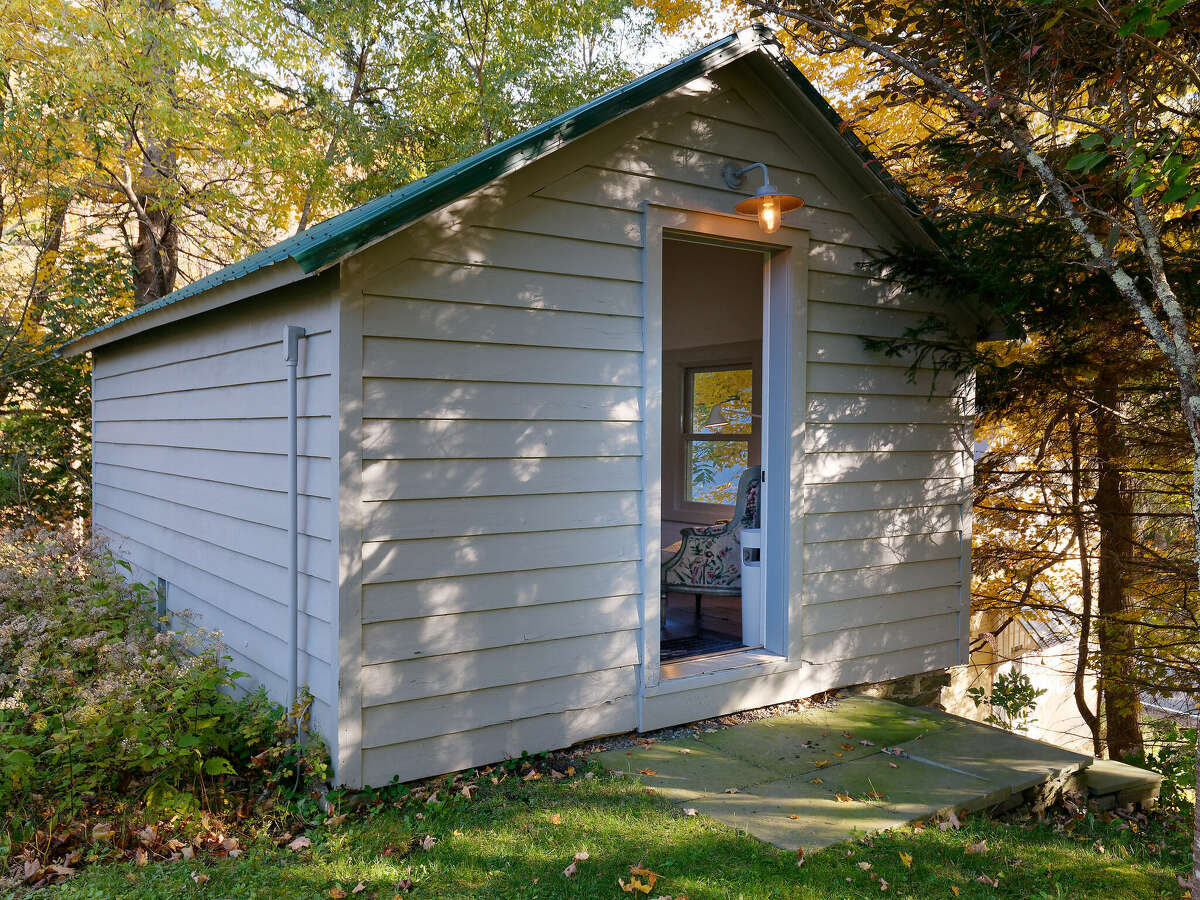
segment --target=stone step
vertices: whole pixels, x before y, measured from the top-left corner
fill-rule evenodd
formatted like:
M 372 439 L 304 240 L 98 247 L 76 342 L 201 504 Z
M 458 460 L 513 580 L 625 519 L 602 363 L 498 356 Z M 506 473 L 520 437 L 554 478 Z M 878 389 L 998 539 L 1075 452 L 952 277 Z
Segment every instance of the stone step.
M 1100 808 L 1124 807 L 1136 804 L 1145 809 L 1152 807 L 1157 800 L 1161 789 L 1162 776 L 1157 773 L 1113 760 L 1095 759 L 1091 765 L 1081 774 L 1090 799 L 1094 800 Z

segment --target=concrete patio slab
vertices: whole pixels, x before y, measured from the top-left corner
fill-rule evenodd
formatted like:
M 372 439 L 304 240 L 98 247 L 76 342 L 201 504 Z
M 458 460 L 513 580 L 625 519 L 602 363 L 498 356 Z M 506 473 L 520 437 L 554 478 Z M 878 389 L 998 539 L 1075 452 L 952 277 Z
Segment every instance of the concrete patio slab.
M 763 783 L 775 777 L 772 772 L 741 759 L 721 752 L 694 739 L 656 743 L 626 751 L 609 751 L 595 756 L 609 771 L 623 771 L 640 776 L 644 784 L 653 787 L 669 799 L 679 801 L 710 795 L 720 795 L 730 788 L 745 789 L 751 785 Z
M 833 765 L 878 753 L 880 748 L 958 726 L 954 720 L 926 715 L 925 711 L 867 698 L 853 697 L 842 701 L 832 708 L 817 708 L 799 713 L 783 715 L 736 727 L 698 735 L 698 740 L 726 753 L 781 774 L 798 774 L 818 768 L 818 761 Z
M 903 751 L 943 765 L 964 771 L 1015 793 L 1042 783 L 1049 778 L 1081 770 L 1091 764 L 1092 757 L 1079 754 L 1038 741 L 978 723 L 968 723 L 969 727 L 930 735 L 897 745 Z
M 995 806 L 1039 783 L 1087 768 L 1092 758 L 930 709 L 908 707 L 875 698 L 850 697 L 831 705 L 621 750 L 612 750 L 594 756 L 607 769 L 635 774 L 674 803 L 690 807 L 785 849 L 815 849 L 846 840 L 855 834 L 890 828 L 952 809 L 977 809 Z M 900 751 L 908 756 L 882 752 L 885 748 Z
M 699 812 L 740 829 L 764 841 L 787 850 L 803 847 L 807 850 L 833 845 L 858 835 L 897 827 L 911 821 L 912 817 L 881 805 L 852 800 L 848 802 L 840 801 L 825 785 L 814 785 L 803 779 L 789 778 L 756 786 L 751 792 L 715 798 L 705 798 L 689 804 Z

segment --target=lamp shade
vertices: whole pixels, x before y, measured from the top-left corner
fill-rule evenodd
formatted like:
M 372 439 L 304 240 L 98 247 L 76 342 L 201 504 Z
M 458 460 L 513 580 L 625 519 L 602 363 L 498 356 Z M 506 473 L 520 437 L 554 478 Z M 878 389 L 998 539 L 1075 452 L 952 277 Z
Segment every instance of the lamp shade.
M 755 195 L 740 202 L 735 206 L 735 211 L 741 215 L 756 216 L 761 230 L 768 234 L 776 232 L 780 227 L 782 214 L 803 206 L 803 200 L 796 196 L 784 193 L 773 185 L 766 184 L 757 191 Z
M 705 427 L 721 427 L 730 424 L 728 415 L 723 404 L 718 403 L 712 406 L 705 422 Z

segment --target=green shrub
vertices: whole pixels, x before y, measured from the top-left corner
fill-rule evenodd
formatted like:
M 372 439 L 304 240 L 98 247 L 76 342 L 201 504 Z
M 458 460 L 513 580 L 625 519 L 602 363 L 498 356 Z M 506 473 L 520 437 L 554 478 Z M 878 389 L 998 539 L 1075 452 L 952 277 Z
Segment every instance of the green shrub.
M 967 692 L 978 708 L 986 704 L 990 711 L 983 721 L 1014 732 L 1027 731 L 1037 706 L 1038 698 L 1048 692 L 1044 689 L 1035 689 L 1028 674 L 1009 671 L 1000 674 L 996 679 L 989 696 L 981 687 L 971 688 Z
M 224 812 L 254 797 L 285 794 L 298 780 L 326 777 L 324 747 L 310 741 L 299 761 L 291 741 L 296 721 L 259 691 L 236 700 L 235 687 L 242 674 L 227 668 L 215 635 L 192 630 L 169 631 L 155 618 L 153 590 L 122 578 L 122 565 L 94 547 L 80 526 L 0 533 L 0 824 L 16 841 L 48 818 L 67 822 L 87 810 L 140 803 L 169 813 Z
M 1186 727 L 1170 719 L 1149 720 L 1144 723 L 1144 753 L 1127 756 L 1125 762 L 1157 772 L 1163 776 L 1159 804 L 1167 810 L 1189 812 L 1195 799 L 1196 746 L 1197 730 L 1193 727 Z

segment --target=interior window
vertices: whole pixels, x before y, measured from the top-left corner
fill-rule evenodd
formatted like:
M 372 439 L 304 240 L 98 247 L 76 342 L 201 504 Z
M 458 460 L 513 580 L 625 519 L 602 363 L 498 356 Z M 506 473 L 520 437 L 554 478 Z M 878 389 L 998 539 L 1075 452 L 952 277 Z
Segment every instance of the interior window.
M 689 369 L 686 374 L 685 418 L 683 439 L 685 500 L 689 502 L 728 505 L 735 504 L 738 482 L 750 459 L 750 443 L 753 430 L 753 368 L 748 364 L 733 366 Z

